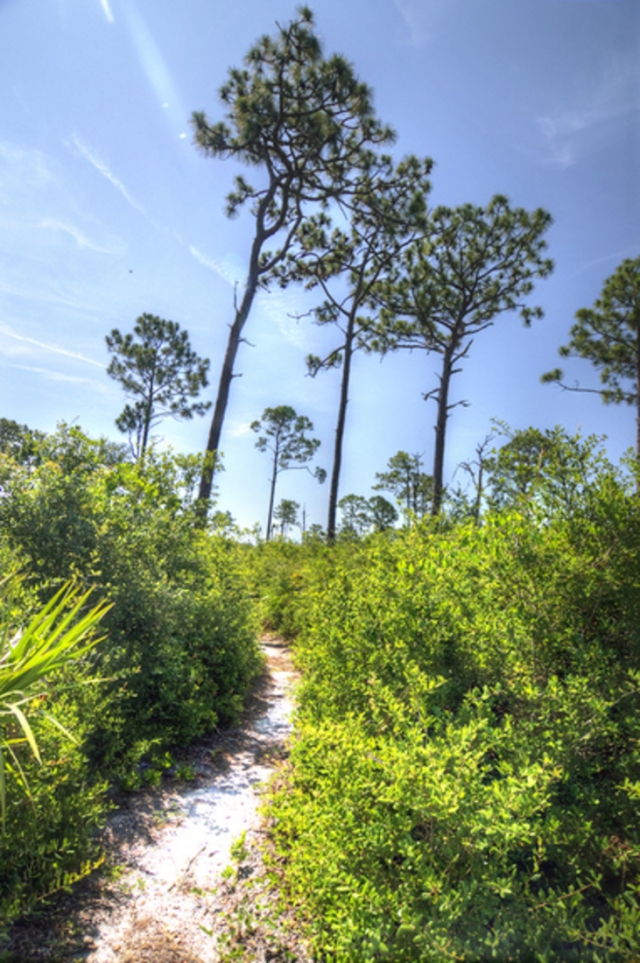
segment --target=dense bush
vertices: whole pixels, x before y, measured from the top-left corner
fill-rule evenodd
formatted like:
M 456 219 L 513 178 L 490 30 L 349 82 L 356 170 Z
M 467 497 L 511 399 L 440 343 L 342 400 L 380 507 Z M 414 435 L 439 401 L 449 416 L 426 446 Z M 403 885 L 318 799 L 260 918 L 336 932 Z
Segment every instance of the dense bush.
M 632 960 L 640 942 L 640 831 L 637 818 L 640 779 L 640 504 L 613 472 L 604 469 L 560 511 L 552 513 L 539 491 L 535 504 L 485 517 L 483 525 L 421 526 L 393 537 L 372 537 L 351 557 L 345 552 L 306 565 L 298 598 L 297 658 L 303 671 L 297 735 L 287 776 L 271 800 L 277 846 L 284 857 L 289 891 L 307 914 L 322 953 L 335 960 Z
M 77 430 L 65 428 L 45 441 L 42 462 L 33 470 L 16 466 L 0 509 L 6 541 L 23 555 L 28 572 L 44 587 L 72 576 L 94 585 L 114 603 L 105 623 L 110 638 L 101 646 L 97 668 L 112 681 L 101 688 L 100 722 L 88 736 L 92 761 L 131 778 L 133 763 L 153 745 L 163 752 L 170 745 L 186 741 L 236 715 L 246 688 L 260 667 L 254 611 L 243 577 L 237 546 L 225 539 L 214 537 L 200 526 L 189 499 L 198 466 L 196 460 L 148 454 L 142 463 L 105 464 L 101 445 L 90 441 Z
M 83 596 L 70 586 L 63 587 L 45 606 L 37 606 L 29 619 L 19 616 L 32 602 L 17 577 L 0 582 L 0 866 L 0 920 L 5 919 L 85 872 L 95 852 L 94 832 L 104 812 L 104 783 L 90 774 L 81 746 L 82 733 L 87 731 L 87 718 L 76 696 L 83 686 L 92 684 L 88 656 L 100 639 L 95 628 L 107 609 L 106 603 L 87 608 L 88 592 Z
M 5 826 L 0 831 L 0 927 L 44 897 L 86 874 L 101 859 L 96 834 L 107 810 L 106 781 L 90 769 L 83 747 L 84 739 L 92 721 L 83 715 L 73 695 L 55 691 L 58 686 L 78 682 L 77 665 L 67 676 L 59 675 L 53 684 L 50 699 L 55 705 L 55 719 L 73 734 L 73 740 L 45 718 L 32 722 L 42 761 L 41 765 L 26 750 L 20 754 L 21 773 L 14 768 L 7 773 L 7 809 Z
M 322 558 L 328 564 L 335 554 L 320 540 L 307 541 L 302 544 L 276 539 L 268 542 L 260 542 L 255 546 L 244 546 L 245 565 L 251 588 L 264 628 L 279 633 L 288 639 L 294 638 L 300 630 L 303 621 L 302 606 L 307 578 L 316 577 Z M 349 552 L 353 555 L 353 545 Z
M 20 566 L 27 592 L 12 614 L 14 618 L 49 598 L 68 577 L 94 587 L 93 600 L 108 599 L 114 604 L 102 623 L 108 634 L 93 655 L 91 672 L 103 681 L 63 696 L 64 680 L 59 680 L 62 714 L 79 738 L 79 744 L 65 743 L 61 733 L 44 725 L 39 734 L 46 749 L 41 767 L 26 759 L 33 798 L 28 806 L 14 806 L 8 816 L 8 830 L 0 841 L 0 861 L 6 886 L 0 893 L 0 910 L 11 914 L 37 892 L 73 875 L 94 858 L 92 832 L 104 807 L 104 779 L 131 790 L 145 781 L 157 781 L 171 760 L 170 751 L 238 714 L 247 687 L 261 667 L 255 607 L 248 591 L 239 547 L 229 540 L 210 533 L 195 512 L 190 498 L 199 468 L 197 459 L 155 455 L 152 451 L 138 464 L 116 462 L 109 448 L 65 427 L 39 443 L 37 458 L 22 464 L 3 454 L 0 472 L 4 495 L 0 501 L 0 562 L 8 570 Z M 43 860 L 50 863 L 51 872 L 45 873 Z

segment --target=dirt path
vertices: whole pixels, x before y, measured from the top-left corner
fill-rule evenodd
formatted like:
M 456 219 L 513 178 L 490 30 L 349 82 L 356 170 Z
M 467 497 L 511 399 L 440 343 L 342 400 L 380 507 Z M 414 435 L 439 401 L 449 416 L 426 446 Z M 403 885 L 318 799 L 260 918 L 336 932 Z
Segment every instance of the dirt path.
M 45 920 L 41 934 L 38 921 L 27 922 L 13 934 L 12 960 L 102 963 L 215 963 L 222 958 L 304 960 L 306 954 L 286 925 L 287 937 L 278 936 L 278 922 L 268 918 L 276 901 L 261 884 L 250 897 L 237 893 L 243 876 L 260 875 L 260 858 L 255 841 L 261 830 L 259 817 L 260 785 L 272 775 L 290 730 L 291 690 L 294 674 L 286 646 L 274 636 L 263 639 L 269 674 L 253 694 L 241 726 L 213 736 L 190 750 L 186 763 L 192 766 L 197 780 L 133 797 L 110 818 L 107 831 L 108 846 L 123 874 L 116 883 L 104 884 L 88 881 L 83 892 L 74 893 L 73 909 L 58 908 L 56 920 Z M 243 864 L 229 875 L 231 844 L 248 830 Z M 273 941 L 272 951 L 266 952 L 264 939 Z M 238 908 L 244 921 L 238 924 Z

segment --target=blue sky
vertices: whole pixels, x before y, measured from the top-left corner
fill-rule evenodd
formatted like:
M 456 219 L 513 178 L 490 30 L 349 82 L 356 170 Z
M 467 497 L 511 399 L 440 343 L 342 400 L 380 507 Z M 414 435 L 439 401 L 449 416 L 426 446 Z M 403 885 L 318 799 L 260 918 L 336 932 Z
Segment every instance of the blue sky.
M 231 222 L 224 216 L 224 200 L 237 170 L 232 163 L 205 158 L 192 147 L 190 111 L 204 109 L 212 121 L 223 116 L 216 93 L 230 67 L 239 65 L 254 39 L 295 15 L 289 2 L 185 0 L 0 0 L 0 415 L 45 430 L 76 419 L 89 434 L 121 438 L 113 422 L 125 403 L 118 385 L 107 377 L 104 337 L 113 326 L 127 332 L 143 311 L 172 319 L 188 330 L 195 350 L 212 360 L 209 396 L 213 398 L 233 306 L 233 284 L 243 280 L 252 226 L 248 213 Z M 640 87 L 640 1 L 627 0 L 317 0 L 312 6 L 326 53 L 343 52 L 374 91 L 377 114 L 397 130 L 396 157 L 410 152 L 434 158 L 432 203 L 486 203 L 494 193 L 506 193 L 515 206 L 547 208 L 555 220 L 547 238 L 556 266 L 552 277 L 539 283 L 533 299 L 546 313 L 526 331 L 515 316 L 503 316 L 478 339 L 453 387 L 454 399 L 468 399 L 472 406 L 454 411 L 449 427 L 446 478 L 472 453 L 496 416 L 515 427 L 564 425 L 570 430 L 607 434 L 610 454 L 615 459 L 635 440 L 634 412 L 540 383 L 540 374 L 558 364 L 557 347 L 566 342 L 576 309 L 590 305 L 622 259 L 640 254 L 639 129 Z M 322 442 L 318 462 L 329 470 L 337 406 L 338 374 L 307 378 L 304 357 L 331 343 L 331 335 L 291 316 L 312 306 L 307 294 L 292 288 L 261 295 L 247 326 L 248 344 L 241 351 L 223 438 L 227 469 L 220 486 L 220 504 L 246 526 L 265 518 L 268 494 L 268 459 L 257 451 L 249 425 L 268 406 L 289 404 L 311 419 Z M 436 358 L 404 353 L 383 360 L 358 355 L 354 368 L 340 493 L 369 494 L 376 473 L 399 448 L 432 458 L 435 408 L 420 396 L 435 385 Z M 308 522 L 325 523 L 328 490 L 300 471 L 281 475 L 277 494 L 306 504 Z M 203 449 L 208 431 L 207 417 L 189 422 L 164 421 L 158 428 L 159 443 L 187 452 Z M 587 362 L 565 363 L 568 379 L 595 384 Z

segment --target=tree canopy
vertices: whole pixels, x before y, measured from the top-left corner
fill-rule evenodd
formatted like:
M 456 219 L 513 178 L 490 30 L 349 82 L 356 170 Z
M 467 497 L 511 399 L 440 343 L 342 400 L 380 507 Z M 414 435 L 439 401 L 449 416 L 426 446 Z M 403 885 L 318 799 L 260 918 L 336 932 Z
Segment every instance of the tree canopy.
M 260 419 L 251 423 L 251 429 L 256 432 L 265 432 L 257 439 L 256 446 L 261 452 L 268 451 L 272 453 L 272 464 L 269 505 L 266 530 L 266 541 L 270 539 L 271 535 L 274 501 L 277 478 L 281 472 L 293 469 L 309 469 L 308 464 L 313 458 L 320 444 L 318 439 L 308 437 L 307 432 L 313 431 L 313 423 L 307 418 L 297 414 L 292 407 L 284 405 L 274 408 L 266 408 Z M 317 466 L 313 474 L 320 483 L 324 482 L 327 473 L 321 468 Z
M 606 281 L 600 297 L 596 300 L 593 308 L 582 308 L 576 312 L 577 321 L 571 329 L 569 343 L 558 350 L 562 357 L 576 356 L 591 361 L 599 373 L 602 387 L 598 389 L 563 384 L 564 374 L 559 367 L 543 375 L 542 382 L 558 382 L 564 389 L 597 393 L 605 403 L 636 405 L 637 413 L 636 453 L 640 457 L 640 258 L 626 259 Z
M 338 344 L 323 359 L 309 354 L 307 361 L 310 373 L 315 376 L 319 371 L 341 366 L 342 371 L 330 487 L 327 533 L 330 542 L 335 536 L 339 483 L 353 355 L 358 348 L 366 347 L 371 336 L 373 291 L 387 280 L 403 250 L 415 239 L 426 222 L 426 198 L 430 189 L 428 177 L 432 166 L 431 160 L 410 156 L 395 166 L 390 157 L 369 154 L 363 154 L 353 173 L 353 191 L 341 204 L 341 219 L 348 218 L 347 226 L 335 226 L 325 211 L 313 216 L 301 225 L 284 270 L 294 277 L 305 282 L 307 289 L 320 288 L 324 299 L 312 313 L 319 325 L 334 324 L 339 330 Z
M 412 516 L 418 519 L 423 517 L 429 510 L 432 491 L 432 478 L 422 471 L 423 462 L 420 454 L 416 453 L 411 455 L 401 450 L 389 459 L 387 472 L 376 472 L 376 484 L 372 487 L 376 490 L 388 491 L 396 497 L 397 502 L 403 506 L 407 525 Z
M 257 289 L 269 286 L 309 208 L 325 205 L 348 191 L 352 168 L 363 150 L 393 140 L 393 132 L 375 119 L 370 89 L 358 79 L 347 59 L 337 55 L 325 58 L 314 28 L 313 16 L 308 7 L 302 7 L 294 20 L 278 29 L 275 37 L 263 36 L 247 54 L 244 69 L 232 68 L 219 96 L 227 112 L 224 120 L 211 124 L 203 111 L 192 114 L 196 145 L 210 157 L 235 159 L 260 172 L 258 186 L 240 175 L 235 178 L 235 189 L 228 195 L 227 212 L 232 217 L 248 202 L 255 222 L 246 281 L 231 326 L 206 450 L 217 453 L 238 349 Z M 211 472 L 204 472 L 200 488 L 200 498 L 210 497 Z M 277 279 L 283 287 L 289 280 L 281 271 Z M 273 243 L 276 247 L 270 252 L 265 247 Z
M 137 457 L 143 455 L 147 447 L 151 428 L 165 417 L 192 418 L 194 414 L 203 414 L 211 406 L 211 402 L 192 401 L 207 384 L 208 360 L 200 358 L 190 346 L 188 333 L 180 328 L 179 324 L 145 313 L 136 320 L 133 332 L 122 335 L 118 329 L 113 329 L 106 339 L 107 348 L 113 356 L 107 369 L 108 375 L 120 383 L 126 395 L 134 399 L 132 404 L 127 404 L 115 423 L 120 431 L 128 433 L 133 453 Z
M 452 409 L 466 401 L 450 402 L 450 384 L 452 376 L 460 371 L 460 364 L 467 356 L 475 336 L 492 325 L 500 313 L 517 311 L 525 324 L 542 315 L 542 308 L 530 306 L 526 299 L 533 289 L 535 279 L 549 275 L 554 265 L 544 254 L 546 246 L 543 236 L 551 223 L 551 216 L 541 208 L 532 212 L 512 207 L 505 196 L 496 195 L 486 207 L 464 204 L 458 208 L 438 207 L 432 212 L 425 232 L 405 253 L 394 278 L 379 287 L 377 298 L 381 308 L 380 318 L 374 328 L 373 346 L 384 352 L 395 348 L 421 349 L 441 356 L 439 386 L 426 392 L 423 397 L 436 400 L 437 412 L 431 514 L 439 514 L 442 500 L 445 442 L 448 417 Z
M 298 524 L 298 512 L 300 508 L 300 504 L 294 500 L 288 499 L 282 499 L 273 512 L 273 516 L 279 527 L 281 537 L 284 538 L 289 527 Z
M 375 495 L 368 499 L 362 496 L 349 494 L 339 500 L 338 505 L 341 515 L 340 535 L 351 537 L 359 537 L 372 530 L 376 532 L 386 531 L 393 527 L 398 517 L 398 513 L 392 504 L 381 495 Z

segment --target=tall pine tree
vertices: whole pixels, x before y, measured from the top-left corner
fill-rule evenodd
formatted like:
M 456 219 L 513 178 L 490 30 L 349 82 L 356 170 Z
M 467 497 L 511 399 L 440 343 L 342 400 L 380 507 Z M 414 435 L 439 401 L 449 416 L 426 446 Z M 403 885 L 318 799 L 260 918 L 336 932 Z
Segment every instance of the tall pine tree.
M 237 353 L 257 290 L 269 287 L 308 211 L 341 196 L 347 190 L 352 168 L 363 149 L 393 140 L 393 132 L 379 123 L 374 115 L 370 90 L 356 76 L 352 67 L 342 56 L 323 57 L 319 39 L 313 31 L 313 14 L 304 6 L 295 20 L 277 30 L 275 37 L 263 36 L 247 54 L 244 69 L 233 68 L 219 94 L 226 109 L 226 119 L 212 125 L 202 111 L 193 114 L 196 144 L 207 156 L 236 159 L 259 173 L 259 185 L 250 184 L 243 176 L 236 177 L 234 190 L 228 197 L 227 213 L 232 217 L 248 203 L 255 222 L 246 281 L 230 328 L 207 445 L 208 452 L 218 453 Z M 203 472 L 199 494 L 203 500 L 211 495 L 212 471 Z M 289 282 L 282 272 L 277 276 L 282 286 Z
M 452 408 L 469 402 L 450 400 L 451 379 L 467 356 L 476 335 L 491 326 L 499 314 L 517 311 L 527 327 L 533 318 L 542 316 L 542 309 L 528 306 L 526 298 L 532 292 L 535 278 L 548 276 L 554 264 L 544 256 L 546 244 L 542 236 L 551 224 L 551 216 L 541 208 L 532 212 L 511 207 L 506 197 L 497 194 L 485 208 L 467 204 L 455 208 L 440 207 L 431 213 L 426 231 L 406 252 L 395 276 L 379 288 L 380 318 L 374 327 L 373 346 L 384 352 L 395 348 L 419 349 L 440 355 L 439 386 L 424 393 L 425 400 L 435 399 L 437 407 L 431 512 L 436 516 L 440 511 L 444 491 L 443 477 L 447 422 Z
M 324 212 L 310 218 L 302 225 L 284 271 L 306 283 L 307 288 L 321 290 L 324 300 L 313 312 L 319 325 L 333 324 L 339 331 L 338 344 L 323 358 L 309 355 L 308 366 L 312 376 L 325 369 L 341 367 L 341 380 L 331 477 L 327 529 L 327 539 L 335 539 L 339 484 L 353 356 L 358 348 L 366 347 L 372 323 L 371 313 L 372 293 L 393 270 L 396 261 L 426 223 L 426 197 L 430 188 L 428 177 L 433 162 L 409 157 L 395 167 L 389 157 L 369 154 L 362 157 L 352 193 L 342 204 L 342 214 L 350 219 L 347 227 L 333 227 L 328 214 Z

